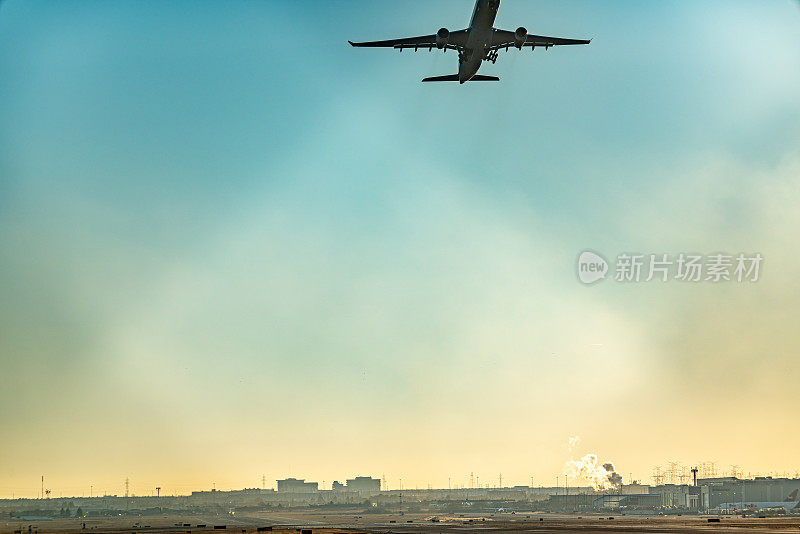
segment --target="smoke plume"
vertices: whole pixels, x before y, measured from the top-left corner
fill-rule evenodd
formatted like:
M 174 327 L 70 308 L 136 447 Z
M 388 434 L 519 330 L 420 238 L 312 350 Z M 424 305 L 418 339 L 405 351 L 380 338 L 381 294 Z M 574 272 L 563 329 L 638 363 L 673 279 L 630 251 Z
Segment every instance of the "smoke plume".
M 623 480 L 621 475 L 616 472 L 613 462 L 606 462 L 601 465 L 599 464 L 597 455 L 589 454 L 578 460 L 571 460 L 566 463 L 565 470 L 567 475 L 574 479 L 582 479 L 588 481 L 595 490 L 612 490 L 621 488 Z

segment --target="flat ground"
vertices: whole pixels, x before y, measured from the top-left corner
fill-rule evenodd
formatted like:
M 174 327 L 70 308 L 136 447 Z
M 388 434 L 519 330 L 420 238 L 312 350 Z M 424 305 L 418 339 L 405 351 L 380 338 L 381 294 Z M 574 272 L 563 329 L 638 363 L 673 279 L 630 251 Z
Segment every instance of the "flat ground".
M 366 514 L 361 512 L 344 513 L 340 511 L 330 513 L 286 510 L 282 512 L 250 512 L 219 516 L 153 516 L 78 520 L 74 519 L 45 521 L 29 520 L 0 520 L 0 534 L 28 533 L 101 534 L 121 533 L 132 534 L 153 534 L 256 533 L 259 527 L 271 526 L 273 534 L 299 534 L 298 530 L 311 529 L 313 534 L 527 534 L 555 532 L 564 533 L 648 533 L 719 532 L 731 533 L 800 532 L 800 517 L 776 518 L 747 518 L 721 517 L 719 523 L 709 523 L 707 516 L 649 516 L 595 515 L 571 516 L 551 514 L 532 514 L 461 515 L 455 516 L 407 513 L 403 515 Z M 213 528 L 224 526 L 225 530 Z

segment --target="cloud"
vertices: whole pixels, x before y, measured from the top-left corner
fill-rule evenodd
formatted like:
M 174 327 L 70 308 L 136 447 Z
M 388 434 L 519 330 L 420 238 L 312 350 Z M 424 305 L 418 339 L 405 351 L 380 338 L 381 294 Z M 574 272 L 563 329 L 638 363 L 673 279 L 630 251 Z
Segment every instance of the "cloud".
M 800 254 L 794 246 L 794 229 L 800 222 L 795 206 L 800 200 L 800 152 L 786 155 L 779 163 L 743 164 L 732 158 L 724 158 L 675 173 L 679 178 L 667 182 L 647 194 L 661 197 L 661 202 L 626 219 L 626 224 L 634 225 L 633 220 L 664 221 L 658 229 L 632 238 L 659 252 L 759 253 L 765 256 L 761 280 L 754 284 L 667 284 L 656 292 L 660 305 L 652 321 L 645 322 L 659 357 L 661 371 L 672 376 L 678 386 L 694 390 L 701 385 L 713 397 L 712 391 L 722 392 L 726 379 L 760 392 L 755 398 L 767 401 L 761 390 L 768 383 L 789 383 L 798 377 L 798 370 L 790 363 L 800 346 L 800 335 L 795 335 L 788 322 L 800 294 Z M 641 228 L 654 228 L 653 224 L 646 223 Z

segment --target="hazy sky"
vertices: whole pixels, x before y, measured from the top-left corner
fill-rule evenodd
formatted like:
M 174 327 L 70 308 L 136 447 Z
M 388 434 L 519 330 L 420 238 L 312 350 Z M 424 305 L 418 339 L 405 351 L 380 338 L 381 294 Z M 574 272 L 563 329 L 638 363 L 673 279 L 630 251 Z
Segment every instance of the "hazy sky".
M 421 77 L 457 72 L 455 54 L 351 49 L 345 40 L 392 38 L 465 27 L 473 6 L 469 0 L 394 3 L 387 0 L 115 1 L 5 0 L 0 7 L 0 470 L 0 496 L 37 494 L 42 473 L 55 494 L 121 493 L 126 476 L 137 494 L 255 486 L 287 475 L 327 481 L 359 475 L 387 476 L 390 487 L 465 484 L 473 471 L 485 482 L 552 485 L 569 458 L 591 452 L 616 463 L 621 474 L 647 479 L 656 464 L 710 460 L 761 472 L 797 470 L 800 290 L 800 7 L 790 0 L 504 0 L 496 26 L 564 37 L 595 38 L 590 46 L 508 53 L 481 72 L 501 76 L 501 84 L 420 84 Z M 575 257 L 587 248 L 615 259 L 618 253 L 761 253 L 766 261 L 757 284 L 578 284 Z M 570 453 L 567 438 L 578 435 L 581 443 Z

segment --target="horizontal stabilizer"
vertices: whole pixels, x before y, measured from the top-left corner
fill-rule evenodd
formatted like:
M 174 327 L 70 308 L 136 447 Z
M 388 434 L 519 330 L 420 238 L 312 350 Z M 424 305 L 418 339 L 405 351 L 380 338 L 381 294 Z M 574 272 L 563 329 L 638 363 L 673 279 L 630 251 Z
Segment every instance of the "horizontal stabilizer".
M 429 77 L 422 80 L 424 82 L 438 82 L 453 81 L 458 82 L 460 77 L 456 74 L 451 75 L 447 75 L 434 77 Z
M 425 82 L 443 82 L 452 81 L 456 82 L 460 81 L 458 74 L 450 75 L 432 77 L 426 78 L 421 81 Z M 468 81 L 499 81 L 498 77 L 493 76 L 475 75 Z

